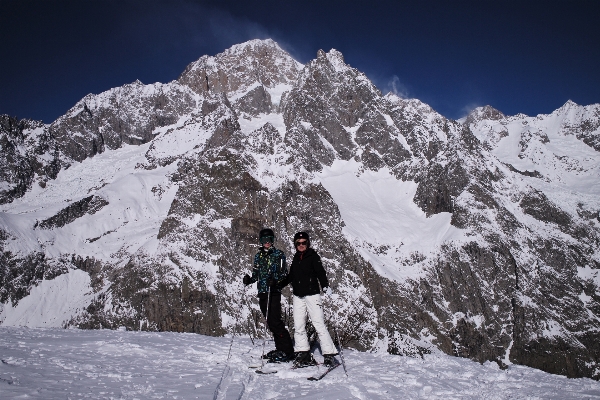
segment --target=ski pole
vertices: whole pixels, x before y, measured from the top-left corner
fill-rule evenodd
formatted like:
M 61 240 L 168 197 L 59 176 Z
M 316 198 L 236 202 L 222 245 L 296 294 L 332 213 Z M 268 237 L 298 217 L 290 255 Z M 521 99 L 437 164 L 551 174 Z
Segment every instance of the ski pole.
M 340 350 L 340 356 L 342 363 L 343 368 L 346 375 L 348 377 L 347 371 L 343 354 L 343 346 L 336 329 L 335 323 L 331 324 L 333 325 L 334 332 L 338 341 Z
M 269 285 L 267 288 L 267 301 L 265 319 L 265 336 L 263 339 L 263 346 L 261 360 L 261 369 L 263 365 L 264 367 L 264 354 L 266 342 L 266 339 L 268 335 L 268 322 L 270 297 L 271 291 Z
M 244 304 L 248 309 L 249 310 L 251 319 L 254 321 L 254 333 L 257 338 L 256 320 L 255 322 L 254 318 L 254 314 L 252 309 L 248 303 L 247 296 L 247 288 L 248 287 L 244 286 L 243 296 L 242 299 L 244 303 Z M 252 326 L 250 325 L 250 321 L 248 321 L 248 325 L 250 338 L 252 343 L 253 348 L 254 346 L 254 339 L 252 335 Z
M 332 314 L 332 324 L 335 335 L 339 344 L 340 354 L 340 356 L 343 368 L 346 375 L 348 377 L 347 371 L 343 354 L 343 345 L 336 328 L 336 322 Z M 332 289 L 330 287 L 329 291 L 331 296 L 332 292 L 331 294 Z

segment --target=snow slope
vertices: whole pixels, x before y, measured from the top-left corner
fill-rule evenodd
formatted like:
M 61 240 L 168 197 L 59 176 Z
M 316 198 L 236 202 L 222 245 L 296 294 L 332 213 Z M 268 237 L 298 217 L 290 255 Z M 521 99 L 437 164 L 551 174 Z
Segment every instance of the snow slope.
M 348 378 L 341 366 L 317 383 L 305 380 L 318 372 L 316 367 L 291 371 L 288 364 L 277 365 L 278 374 L 258 376 L 248 365 L 261 356 L 260 340 L 253 346 L 249 338 L 234 338 L 229 359 L 230 338 L 216 338 L 193 334 L 161 333 L 97 330 L 93 331 L 13 328 L 1 327 L 0 332 L 0 398 L 5 399 L 25 398 L 50 400 L 67 398 L 122 399 L 262 399 L 285 398 L 326 399 L 600 399 L 600 383 L 587 378 L 569 379 L 530 368 L 513 365 L 503 371 L 494 363 L 487 362 L 482 365 L 472 361 L 436 353 L 425 355 L 423 359 L 390 355 L 385 353 L 368 353 L 344 350 Z M 314 358 L 322 360 L 317 350 Z
M 522 178 L 530 185 L 544 192 L 565 209 L 572 208 L 575 215 L 574 204 L 581 203 L 591 209 L 600 210 L 600 158 L 597 151 L 575 136 L 571 130 L 571 125 L 577 114 L 581 114 L 579 121 L 580 125 L 587 110 L 598 109 L 598 105 L 583 107 L 569 101 L 562 107 L 549 114 L 530 117 L 521 114 L 496 120 L 485 119 L 469 125 L 473 132 L 481 141 L 490 145 L 493 154 L 501 161 L 512 166 L 520 172 L 538 173 L 538 178 Z
M 331 195 L 338 206 L 345 224 L 344 231 L 346 237 L 360 248 L 362 256 L 371 263 L 382 276 L 402 282 L 409 278 L 416 280 L 424 271 L 418 263 L 404 264 L 400 260 L 409 258 L 413 253 L 431 253 L 446 241 L 461 239 L 461 230 L 450 225 L 451 213 L 440 213 L 427 218 L 425 214 L 413 201 L 417 186 L 416 182 L 408 181 L 404 182 L 397 179 L 385 168 L 378 171 L 361 171 L 362 165 L 353 160 L 348 161 L 336 160 L 331 167 L 325 167 L 319 176 L 320 182 Z
M 3 326 L 48 327 L 61 327 L 91 302 L 93 295 L 89 276 L 86 272 L 79 270 L 72 270 L 67 273 L 59 276 L 52 280 L 44 280 L 31 290 L 30 294 L 23 299 L 14 307 L 9 303 L 0 306 L 0 320 Z
M 105 260 L 120 259 L 114 255 L 125 247 L 133 253 L 139 248 L 154 241 L 162 220 L 166 215 L 177 188 L 168 179 L 167 175 L 175 170 L 175 164 L 150 170 L 135 167 L 147 160 L 144 155 L 150 144 L 140 146 L 125 146 L 116 150 L 109 150 L 60 172 L 56 180 L 50 181 L 44 189 L 36 186 L 24 196 L 0 207 L 0 225 L 20 234 L 19 240 L 10 242 L 6 249 L 18 253 L 37 250 L 41 243 L 48 256 L 58 257 L 62 254 L 78 254 Z M 93 193 L 110 203 L 94 214 L 81 217 L 59 229 L 32 229 L 36 222 L 49 218 L 73 201 L 81 199 Z

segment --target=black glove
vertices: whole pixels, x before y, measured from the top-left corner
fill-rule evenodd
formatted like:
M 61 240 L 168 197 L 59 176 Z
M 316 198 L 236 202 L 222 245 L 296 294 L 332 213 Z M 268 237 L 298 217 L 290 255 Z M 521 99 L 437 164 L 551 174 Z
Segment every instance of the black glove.
M 269 287 L 273 287 L 275 286 L 277 282 L 272 278 L 268 278 L 267 281 L 267 286 Z
M 252 283 L 251 277 L 247 274 L 245 276 L 244 274 L 243 281 L 244 285 L 248 285 Z

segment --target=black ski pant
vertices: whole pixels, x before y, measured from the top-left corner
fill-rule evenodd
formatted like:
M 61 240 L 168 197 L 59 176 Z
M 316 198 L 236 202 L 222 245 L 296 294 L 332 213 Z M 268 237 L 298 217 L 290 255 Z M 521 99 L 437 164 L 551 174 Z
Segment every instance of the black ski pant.
M 281 293 L 273 291 L 269 293 L 258 293 L 260 309 L 265 317 L 267 310 L 267 301 L 270 296 L 270 300 L 268 310 L 269 314 L 267 320 L 269 329 L 273 334 L 276 350 L 280 350 L 289 355 L 293 355 L 294 351 L 292 339 L 282 320 L 281 309 Z

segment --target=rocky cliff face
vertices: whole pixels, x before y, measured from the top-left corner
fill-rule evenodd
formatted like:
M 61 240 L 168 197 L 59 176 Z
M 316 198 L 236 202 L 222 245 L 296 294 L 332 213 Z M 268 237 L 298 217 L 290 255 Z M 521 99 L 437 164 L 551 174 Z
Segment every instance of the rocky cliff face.
M 138 81 L 98 95 L 88 95 L 79 102 L 74 107 L 48 127 L 51 136 L 55 138 L 62 153 L 71 160 L 78 162 L 109 149 L 117 149 L 126 144 L 138 145 L 149 142 L 154 136 L 154 129 L 175 124 L 181 117 L 190 113 L 197 108 L 195 94 L 187 87 L 176 83 L 145 85 Z
M 550 115 L 508 117 L 488 106 L 476 110 L 462 121 L 448 120 L 420 101 L 382 94 L 363 74 L 345 63 L 339 51 L 318 52 L 315 59 L 302 66 L 271 40 L 239 44 L 214 57 L 205 56 L 188 66 L 176 82 L 148 85 L 138 82 L 84 98 L 50 126 L 2 117 L 0 168 L 3 188 L 0 221 L 2 313 L 19 312 L 19 301 L 40 281 L 78 268 L 89 273 L 94 299 L 64 324 L 90 328 L 126 326 L 130 329 L 185 331 L 216 335 L 231 331 L 260 335 L 260 321 L 254 288 L 243 288 L 240 277 L 250 269 L 259 229 L 268 225 L 277 233 L 277 246 L 292 256 L 291 238 L 297 230 L 309 231 L 328 271 L 334 293 L 327 306 L 329 319 L 337 325 L 343 343 L 362 349 L 382 348 L 394 354 L 419 355 L 434 345 L 449 354 L 506 365 L 518 363 L 569 376 L 600 377 L 599 233 L 599 105 L 582 107 L 570 102 Z M 290 316 L 289 292 L 284 292 L 284 315 Z
M 43 123 L 29 120 L 17 120 L 4 114 L 0 119 L 0 204 L 10 203 L 13 199 L 21 197 L 30 189 L 35 179 L 40 186 L 44 187 L 47 180 L 55 178 L 64 164 L 56 140 L 51 136 Z

